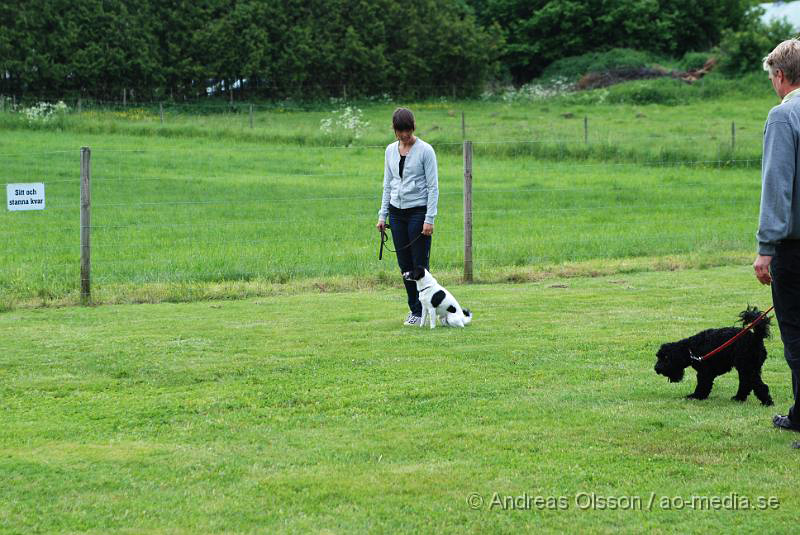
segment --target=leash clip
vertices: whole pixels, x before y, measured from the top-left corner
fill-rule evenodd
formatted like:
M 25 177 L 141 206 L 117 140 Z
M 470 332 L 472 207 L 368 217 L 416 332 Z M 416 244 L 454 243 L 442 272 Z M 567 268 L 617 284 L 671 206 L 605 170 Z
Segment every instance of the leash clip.
M 689 354 L 690 360 L 697 362 L 703 361 L 702 360 L 702 359 L 694 354 L 690 348 L 689 350 Z

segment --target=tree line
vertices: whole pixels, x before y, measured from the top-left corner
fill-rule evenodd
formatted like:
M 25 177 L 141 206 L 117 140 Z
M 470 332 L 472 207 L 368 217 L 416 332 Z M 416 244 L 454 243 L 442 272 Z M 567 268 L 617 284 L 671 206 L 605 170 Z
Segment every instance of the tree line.
M 723 31 L 741 29 L 751 0 L 719 0 L 712 2 L 677 0 L 365 0 L 43 0 L 0 1 L 0 94 L 78 96 L 118 100 L 122 92 L 139 100 L 195 98 L 211 94 L 242 98 L 291 98 L 314 99 L 329 97 L 475 95 L 489 82 L 522 83 L 536 77 L 550 62 L 562 57 L 623 46 L 677 56 L 690 50 L 705 50 L 718 43 Z

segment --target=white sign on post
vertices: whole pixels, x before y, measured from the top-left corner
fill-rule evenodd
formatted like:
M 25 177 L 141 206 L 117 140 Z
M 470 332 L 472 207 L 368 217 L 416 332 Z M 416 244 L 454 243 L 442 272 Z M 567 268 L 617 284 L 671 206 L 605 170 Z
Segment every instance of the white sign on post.
M 11 211 L 34 210 L 41 210 L 45 209 L 45 188 L 44 183 L 18 183 L 16 184 L 7 184 L 7 208 Z

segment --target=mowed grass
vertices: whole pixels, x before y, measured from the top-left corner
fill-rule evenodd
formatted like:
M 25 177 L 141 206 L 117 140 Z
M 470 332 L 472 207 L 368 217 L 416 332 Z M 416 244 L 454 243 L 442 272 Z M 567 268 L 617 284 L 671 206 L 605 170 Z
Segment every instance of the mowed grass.
M 739 532 L 792 533 L 797 510 L 797 471 L 791 468 L 790 434 L 771 429 L 770 417 L 790 403 L 790 380 L 777 337 L 769 341 L 764 375 L 778 405 L 767 409 L 752 398 L 742 405 L 729 400 L 737 385 L 734 372 L 718 379 L 710 399 L 700 403 L 682 398 L 694 388 L 693 372 L 680 384 L 670 384 L 651 370 L 658 344 L 710 327 L 730 325 L 747 303 L 767 306 L 770 296 L 746 266 L 547 280 L 536 283 L 450 286 L 457 298 L 475 312 L 475 322 L 464 330 L 402 328 L 405 305 L 401 287 L 348 293 L 309 293 L 234 301 L 173 304 L 21 309 L 0 315 L 0 386 L 4 409 L 0 413 L 0 532 L 7 533 L 522 533 L 636 533 Z M 735 496 L 754 502 L 775 497 L 767 510 L 665 510 L 664 500 Z M 565 497 L 565 510 L 511 510 L 491 505 L 494 496 Z M 628 497 L 634 508 L 581 509 L 574 497 L 593 494 L 600 498 Z

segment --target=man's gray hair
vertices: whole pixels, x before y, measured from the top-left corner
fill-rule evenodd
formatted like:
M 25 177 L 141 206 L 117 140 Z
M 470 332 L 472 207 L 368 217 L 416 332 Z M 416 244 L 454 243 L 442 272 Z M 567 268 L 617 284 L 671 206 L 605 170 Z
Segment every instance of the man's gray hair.
M 794 85 L 800 82 L 800 40 L 796 39 L 791 39 L 782 42 L 768 55 L 763 59 L 763 68 L 771 74 L 769 75 L 774 75 L 777 70 L 781 70 L 789 83 Z

